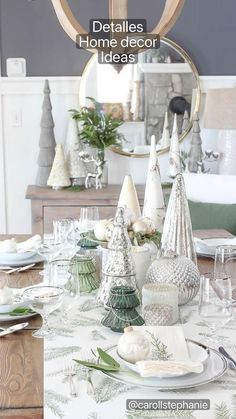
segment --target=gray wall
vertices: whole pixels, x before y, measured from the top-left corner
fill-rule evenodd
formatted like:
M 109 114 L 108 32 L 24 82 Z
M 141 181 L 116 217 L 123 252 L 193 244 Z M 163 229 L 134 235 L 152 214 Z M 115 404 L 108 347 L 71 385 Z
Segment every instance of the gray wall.
M 27 76 L 75 76 L 80 75 L 90 54 L 76 49 L 74 44 L 59 25 L 50 0 L 0 0 L 1 10 L 1 23 L 0 32 L 2 68 L 2 75 L 6 75 L 6 67 L 5 62 L 8 57 L 25 57 L 27 61 Z M 236 0 L 186 0 L 183 11 L 175 27 L 168 35 L 172 39 L 184 47 L 191 56 L 201 75 L 236 75 L 236 48 L 235 44 L 236 32 L 235 18 L 236 14 Z M 107 17 L 108 9 L 108 0 L 68 0 L 74 12 L 84 26 L 88 26 L 88 22 L 91 17 Z M 129 15 L 135 18 L 147 18 L 149 29 L 153 27 L 162 10 L 164 0 L 129 0 Z

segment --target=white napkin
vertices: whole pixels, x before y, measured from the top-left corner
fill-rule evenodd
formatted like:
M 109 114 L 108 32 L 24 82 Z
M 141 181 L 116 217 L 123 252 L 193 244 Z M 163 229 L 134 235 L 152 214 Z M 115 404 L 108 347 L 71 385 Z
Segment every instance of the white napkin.
M 139 372 L 142 377 L 160 377 L 164 375 L 174 376 L 181 375 L 184 373 L 191 372 L 201 373 L 203 370 L 203 366 L 201 362 L 192 362 L 189 356 L 188 349 L 183 330 L 182 325 L 175 325 L 173 326 L 137 326 L 132 328 L 145 334 L 145 336 L 149 341 L 151 345 L 151 354 L 152 360 L 144 360 L 136 363 L 139 369 Z M 162 360 L 159 356 L 160 352 L 162 355 Z
M 214 255 L 217 246 L 222 245 L 226 246 L 229 245 L 236 245 L 236 237 L 232 239 L 214 238 L 216 239 L 207 239 L 203 240 L 195 237 L 194 239 L 196 250 L 199 253 L 203 253 L 210 254 Z
M 23 242 L 19 243 L 17 243 L 17 249 L 18 253 L 22 253 L 35 250 L 40 246 L 41 242 L 41 237 L 40 235 L 36 235 Z
M 138 366 L 140 375 L 142 377 L 159 377 L 163 376 L 163 374 L 172 376 L 182 375 L 185 373 L 190 373 L 192 372 L 197 373 L 201 373 L 203 370 L 203 364 L 199 362 L 189 362 L 167 361 L 140 361 L 135 364 Z

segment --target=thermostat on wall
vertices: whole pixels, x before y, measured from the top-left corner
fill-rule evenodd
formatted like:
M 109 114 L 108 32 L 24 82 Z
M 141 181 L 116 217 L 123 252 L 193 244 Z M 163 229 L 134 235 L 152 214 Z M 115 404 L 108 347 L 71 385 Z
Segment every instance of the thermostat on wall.
M 25 77 L 26 75 L 26 60 L 23 58 L 8 58 L 6 61 L 7 72 L 7 76 L 10 77 Z

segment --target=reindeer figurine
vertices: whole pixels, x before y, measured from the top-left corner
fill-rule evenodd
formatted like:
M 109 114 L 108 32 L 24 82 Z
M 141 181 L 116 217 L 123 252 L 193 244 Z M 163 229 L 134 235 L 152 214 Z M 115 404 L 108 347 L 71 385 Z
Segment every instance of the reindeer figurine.
M 88 153 L 83 151 L 83 152 L 78 153 L 82 161 L 86 163 L 91 163 L 92 161 L 95 165 L 95 172 L 93 173 L 88 173 L 85 180 L 85 185 L 86 189 L 92 187 L 91 179 L 95 179 L 95 188 L 98 189 L 102 189 L 102 182 L 101 180 L 103 172 L 104 160 L 99 157 L 95 158 Z

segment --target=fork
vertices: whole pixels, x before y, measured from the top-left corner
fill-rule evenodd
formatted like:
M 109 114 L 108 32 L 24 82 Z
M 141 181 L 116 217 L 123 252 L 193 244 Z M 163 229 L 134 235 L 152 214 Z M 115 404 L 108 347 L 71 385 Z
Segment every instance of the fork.
M 87 395 L 92 396 L 95 394 L 95 388 L 92 379 L 92 369 L 87 367 L 82 367 L 82 369 L 86 374 L 86 379 L 87 387 L 86 389 Z M 82 351 L 80 354 L 80 358 L 85 361 L 90 362 L 94 362 L 98 363 L 98 357 L 91 349 L 90 353 L 89 351 Z M 91 356 L 91 352 L 93 356 L 92 358 Z
M 74 382 L 74 378 L 76 375 L 76 368 L 75 366 L 71 364 L 67 364 L 65 367 L 64 371 L 64 375 L 69 378 L 70 394 L 73 397 L 78 397 L 78 392 L 76 388 L 76 386 Z

